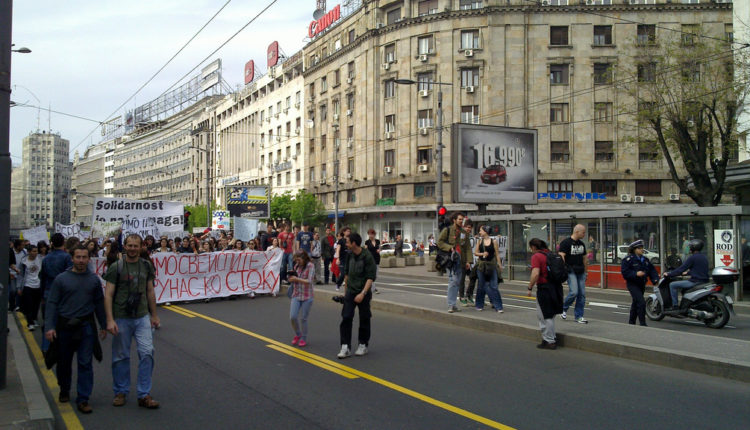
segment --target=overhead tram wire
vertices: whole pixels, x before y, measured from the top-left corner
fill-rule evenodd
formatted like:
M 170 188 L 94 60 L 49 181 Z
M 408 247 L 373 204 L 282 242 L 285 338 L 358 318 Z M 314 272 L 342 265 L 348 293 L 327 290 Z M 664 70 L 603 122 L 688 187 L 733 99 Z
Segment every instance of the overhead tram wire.
M 227 0 L 221 7 L 189 40 L 163 65 L 143 84 L 129 97 L 109 115 L 105 119 L 105 121 L 117 113 L 121 109 L 160 74 L 188 45 L 205 29 L 232 0 Z M 78 144 L 71 149 L 71 151 L 77 148 L 86 141 L 91 134 L 99 127 L 97 126 L 92 129 Z M 104 123 L 103 121 L 99 121 L 100 125 Z

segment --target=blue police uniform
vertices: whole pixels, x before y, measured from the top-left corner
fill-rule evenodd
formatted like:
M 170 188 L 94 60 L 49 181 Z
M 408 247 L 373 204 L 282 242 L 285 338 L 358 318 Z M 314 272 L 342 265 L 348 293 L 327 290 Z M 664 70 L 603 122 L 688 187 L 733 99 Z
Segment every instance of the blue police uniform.
M 639 257 L 634 254 L 630 254 L 621 262 L 621 272 L 623 277 L 626 281 L 627 288 L 631 295 L 632 301 L 629 317 L 629 324 L 635 324 L 636 316 L 642 326 L 646 326 L 645 317 L 645 301 L 644 296 L 646 283 L 650 278 L 655 286 L 658 282 L 659 276 L 653 264 L 645 257 Z M 639 278 L 636 274 L 640 271 L 644 272 L 645 276 Z

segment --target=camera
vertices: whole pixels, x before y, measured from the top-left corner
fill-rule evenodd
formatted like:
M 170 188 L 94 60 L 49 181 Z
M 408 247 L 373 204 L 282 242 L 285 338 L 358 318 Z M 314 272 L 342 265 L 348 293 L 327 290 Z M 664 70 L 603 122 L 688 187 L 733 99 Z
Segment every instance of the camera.
M 343 295 L 339 295 L 337 296 L 333 296 L 332 299 L 335 302 L 339 303 L 343 305 L 344 303 L 344 297 Z
M 127 314 L 131 317 L 136 317 L 142 294 L 142 293 L 138 292 L 134 292 L 129 294 L 125 306 L 125 310 Z
M 298 276 L 297 272 L 293 270 L 289 270 L 288 272 L 287 270 L 287 277 L 292 277 L 290 276 L 298 277 Z

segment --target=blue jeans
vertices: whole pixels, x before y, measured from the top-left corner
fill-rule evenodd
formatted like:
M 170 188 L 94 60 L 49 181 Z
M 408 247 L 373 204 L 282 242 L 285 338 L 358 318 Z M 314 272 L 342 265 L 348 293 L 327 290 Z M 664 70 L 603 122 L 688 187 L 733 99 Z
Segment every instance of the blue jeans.
M 87 322 L 82 324 L 80 330 L 82 331 L 80 340 L 74 340 L 73 338 L 75 331 L 62 328 L 57 330 L 57 340 L 59 351 L 58 361 L 56 365 L 56 373 L 61 393 L 69 393 L 71 388 L 72 374 L 72 365 L 73 355 L 76 354 L 77 358 L 77 391 L 76 404 L 88 401 L 92 392 L 93 386 L 93 369 L 92 362 L 94 341 L 96 341 L 96 330 Z
M 497 269 L 493 270 L 489 277 L 485 275 L 482 270 L 477 269 L 477 282 L 476 299 L 475 303 L 477 309 L 483 309 L 485 300 L 485 294 L 488 295 L 493 306 L 498 310 L 502 310 L 503 306 L 501 296 L 498 289 L 497 274 Z
M 152 375 L 154 364 L 154 353 L 152 332 L 149 314 L 137 319 L 125 318 L 119 318 L 115 321 L 118 327 L 119 332 L 112 342 L 112 357 L 113 389 L 115 394 L 128 394 L 130 387 L 130 346 L 134 336 L 139 357 L 137 383 L 137 395 L 139 399 L 150 394 L 152 383 Z
M 313 302 L 313 298 L 301 301 L 298 299 L 293 297 L 291 300 L 290 309 L 290 316 L 291 324 L 296 336 L 298 336 L 302 339 L 307 340 L 308 326 L 307 321 Z
M 281 263 L 280 274 L 280 280 L 285 281 L 287 280 L 287 271 L 292 269 L 291 268 L 293 254 L 285 252 L 282 257 Z
M 672 305 L 676 307 L 680 306 L 679 305 L 678 298 L 678 289 L 689 289 L 698 284 L 689 280 L 683 280 L 681 281 L 671 282 L 669 286 L 672 300 Z
M 14 310 L 18 306 L 19 300 L 17 300 L 18 296 L 18 291 L 20 288 L 18 287 L 19 283 L 19 276 L 14 279 L 10 280 L 9 287 L 9 293 L 8 300 L 9 310 Z
M 463 277 L 463 267 L 460 260 L 450 269 L 449 284 L 447 292 L 447 300 L 449 308 L 452 308 L 456 306 L 457 297 L 458 297 L 459 286 Z
M 587 273 L 575 274 L 574 272 L 570 272 L 568 276 L 568 284 L 570 291 L 563 303 L 563 311 L 566 312 L 574 300 L 575 302 L 574 315 L 576 319 L 583 318 L 585 301 L 585 284 Z

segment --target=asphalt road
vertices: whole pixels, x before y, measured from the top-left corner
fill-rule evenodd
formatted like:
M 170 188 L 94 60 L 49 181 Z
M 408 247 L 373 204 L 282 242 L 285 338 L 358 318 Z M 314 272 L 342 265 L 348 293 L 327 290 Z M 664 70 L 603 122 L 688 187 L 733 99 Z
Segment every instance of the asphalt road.
M 126 407 L 111 407 L 110 341 L 104 340 L 105 361 L 95 364 L 95 385 L 91 403 L 95 413 L 78 417 L 85 429 L 201 428 L 222 429 L 411 429 L 516 428 L 521 429 L 564 428 L 606 429 L 721 428 L 746 428 L 749 384 L 563 348 L 554 351 L 538 350 L 532 342 L 381 312 L 375 314 L 369 355 L 337 361 L 340 305 L 327 300 L 315 301 L 310 318 L 309 346 L 302 350 L 288 346 L 293 334 L 288 321 L 289 300 L 282 296 L 160 307 L 162 326 L 155 334 L 156 361 L 153 396 L 163 404 L 159 411 L 138 408 L 132 391 Z
M 745 340 L 750 339 L 750 315 L 747 309 L 739 306 L 735 306 L 736 315 L 732 315 L 728 324 L 723 329 L 713 329 L 706 327 L 703 323 L 693 319 L 680 319 L 668 317 L 659 322 L 647 320 L 648 324 L 663 329 Z M 590 288 L 586 290 L 587 297 L 584 315 L 587 319 L 596 320 L 602 320 L 627 324 L 631 301 L 631 297 L 627 291 L 614 290 L 603 290 L 595 288 Z M 386 294 L 390 290 L 407 291 L 417 294 L 426 294 L 445 297 L 446 293 L 448 280 L 447 275 L 441 278 L 431 275 L 420 278 L 409 278 L 394 276 L 381 272 L 376 283 L 382 294 Z M 525 309 L 529 312 L 536 312 L 535 304 L 525 299 L 527 286 L 516 283 L 507 283 L 499 285 L 504 306 L 516 309 Z M 653 287 L 649 285 L 646 290 L 646 295 L 651 294 Z M 564 293 L 568 294 L 568 286 L 563 285 Z M 572 318 L 573 311 L 572 306 L 569 312 Z M 332 286 L 321 286 L 333 290 Z

